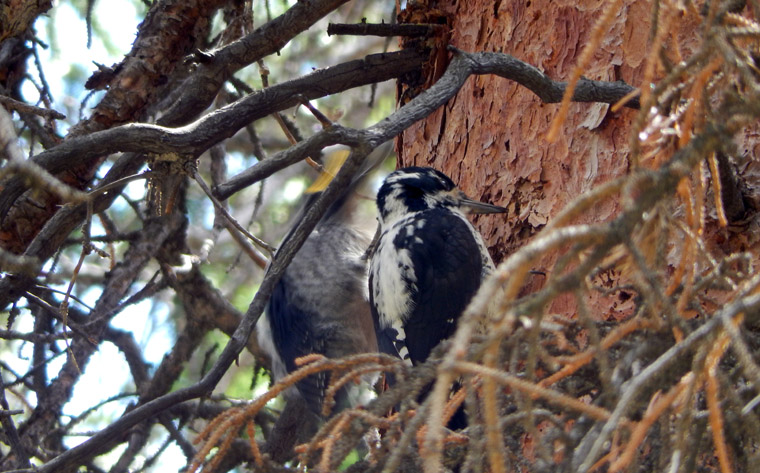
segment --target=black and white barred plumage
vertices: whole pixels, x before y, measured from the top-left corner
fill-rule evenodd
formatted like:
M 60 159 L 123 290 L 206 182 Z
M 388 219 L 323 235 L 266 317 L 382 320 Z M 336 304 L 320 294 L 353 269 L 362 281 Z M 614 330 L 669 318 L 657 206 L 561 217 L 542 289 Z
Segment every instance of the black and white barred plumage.
M 423 362 L 438 343 L 452 334 L 457 320 L 494 266 L 482 237 L 466 218 L 467 213 L 489 213 L 506 212 L 504 208 L 471 200 L 464 195 L 446 175 L 431 168 L 410 167 L 395 171 L 388 176 L 378 192 L 377 201 L 381 233 L 370 264 L 370 302 L 381 351 L 396 355 L 415 364 Z

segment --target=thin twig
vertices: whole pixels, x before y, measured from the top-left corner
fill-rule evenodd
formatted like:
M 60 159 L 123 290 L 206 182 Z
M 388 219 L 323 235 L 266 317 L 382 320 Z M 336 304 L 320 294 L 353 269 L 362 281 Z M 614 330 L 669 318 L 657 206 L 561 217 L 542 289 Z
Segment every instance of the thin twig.
M 229 213 L 214 195 L 198 172 L 194 169 L 192 173 L 192 176 L 212 202 L 216 208 L 236 230 L 243 234 L 261 248 L 267 252 L 270 258 L 272 257 L 276 249 L 276 248 L 270 245 L 253 235 L 240 225 Z
M 4 105 L 11 110 L 16 110 L 20 112 L 32 114 L 41 116 L 47 119 L 52 119 L 61 120 L 66 119 L 65 115 L 53 109 L 32 106 L 9 97 L 0 94 L 0 103 Z

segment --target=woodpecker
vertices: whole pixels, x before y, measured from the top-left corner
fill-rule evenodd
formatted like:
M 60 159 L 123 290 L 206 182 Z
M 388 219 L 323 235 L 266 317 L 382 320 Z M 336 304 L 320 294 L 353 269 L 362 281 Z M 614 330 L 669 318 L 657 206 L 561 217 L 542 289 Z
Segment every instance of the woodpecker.
M 260 345 L 271 356 L 273 375 L 275 382 L 299 368 L 294 361 L 298 358 L 313 353 L 322 354 L 329 358 L 337 358 L 355 354 L 377 352 L 377 340 L 368 300 L 367 278 L 368 264 L 364 255 L 372 236 L 354 226 L 352 220 L 354 205 L 353 192 L 363 176 L 378 164 L 387 154 L 389 146 L 370 154 L 364 168 L 349 186 L 348 190 L 331 206 L 291 262 L 273 291 L 264 314 L 257 325 L 257 337 Z M 329 379 L 329 372 L 321 372 L 309 376 L 297 383 L 296 388 L 286 392 L 286 397 L 300 395 L 312 413 L 320 417 Z M 345 388 L 336 394 L 336 412 L 356 403 L 357 392 L 350 392 Z M 315 193 L 306 201 L 305 209 L 316 199 Z M 358 387 L 352 385 L 350 390 L 359 391 Z
M 448 176 L 431 168 L 409 167 L 395 171 L 388 175 L 378 192 L 376 201 L 379 214 L 380 233 L 370 265 L 370 302 L 380 350 L 399 357 L 415 365 L 425 361 L 435 346 L 454 332 L 457 320 L 494 266 L 482 237 L 467 219 L 469 213 L 506 213 L 505 208 L 472 200 L 459 190 Z

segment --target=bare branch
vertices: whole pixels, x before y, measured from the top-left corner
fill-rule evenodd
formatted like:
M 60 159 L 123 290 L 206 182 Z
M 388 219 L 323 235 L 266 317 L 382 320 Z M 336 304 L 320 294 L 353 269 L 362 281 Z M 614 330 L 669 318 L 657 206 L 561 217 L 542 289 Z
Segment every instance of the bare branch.
M 444 30 L 446 26 L 433 24 L 400 24 L 394 23 L 388 24 L 384 23 L 380 24 L 368 23 L 365 22 L 356 24 L 341 24 L 329 23 L 326 34 L 331 35 L 375 36 L 388 37 L 397 36 L 416 37 L 433 35 L 436 31 Z
M 13 99 L 4 95 L 0 95 L 0 103 L 4 104 L 8 109 L 41 116 L 48 119 L 53 119 L 62 120 L 66 118 L 66 116 L 56 110 L 52 109 L 36 107 Z

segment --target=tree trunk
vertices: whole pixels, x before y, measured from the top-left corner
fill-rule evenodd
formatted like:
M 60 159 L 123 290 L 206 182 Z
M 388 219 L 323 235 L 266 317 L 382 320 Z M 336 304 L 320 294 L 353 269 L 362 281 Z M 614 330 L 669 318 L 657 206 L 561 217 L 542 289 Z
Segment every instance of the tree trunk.
M 531 239 L 573 198 L 630 171 L 629 140 L 637 110 L 623 108 L 613 113 L 607 104 L 572 103 L 556 140 L 549 143 L 547 134 L 560 108 L 560 104 L 545 104 L 526 87 L 494 75 L 471 76 L 458 94 L 443 107 L 405 131 L 400 138 L 399 166 L 432 166 L 448 174 L 469 196 L 507 207 L 510 212 L 504 216 L 479 216 L 474 219 L 488 245 L 495 262 L 499 263 Z M 450 45 L 465 51 L 492 51 L 508 53 L 535 66 L 555 80 L 568 81 L 586 45 L 592 41 L 595 24 L 602 17 L 609 2 L 598 0 L 574 1 L 538 0 L 471 1 L 432 0 L 424 7 L 446 19 L 450 27 Z M 636 87 L 642 86 L 646 56 L 651 49 L 651 1 L 622 0 L 608 25 L 601 29 L 602 40 L 583 70 L 583 76 L 589 79 L 626 82 Z M 673 22 L 680 54 L 685 57 L 697 47 L 699 27 L 692 15 L 684 15 Z M 608 221 L 621 210 L 619 199 L 609 199 L 574 222 L 579 224 Z M 610 316 L 629 314 L 630 304 L 623 309 L 609 301 L 594 305 Z M 542 285 L 546 278 L 535 274 L 523 290 L 529 293 Z M 741 138 L 746 152 L 759 145 L 756 133 Z M 533 270 L 543 271 L 553 267 L 557 256 L 548 255 Z M 572 314 L 574 307 L 564 307 L 560 297 L 551 310 Z M 656 71 L 655 80 L 665 74 L 661 71 Z
M 636 111 L 624 109 L 617 113 L 609 112 L 609 105 L 574 103 L 555 143 L 546 141 L 546 134 L 559 109 L 559 104 L 543 104 L 529 89 L 494 75 L 472 76 L 452 101 L 403 134 L 402 165 L 432 166 L 446 172 L 468 195 L 510 208 L 506 221 L 491 217 L 477 218 L 478 227 L 486 239 L 496 261 L 501 261 L 537 232 L 573 197 L 626 172 L 628 168 L 627 150 L 630 125 Z M 460 2 L 445 0 L 431 4 L 451 17 L 451 45 L 465 51 L 496 51 L 510 54 L 537 67 L 556 80 L 566 80 L 570 75 L 606 2 L 600 0 L 592 1 L 521 0 Z M 650 2 L 626 0 L 616 17 L 606 42 L 594 56 L 584 74 L 587 78 L 601 80 L 622 80 L 635 86 L 641 83 L 643 61 L 649 27 Z M 604 220 L 617 210 L 617 205 L 611 202 L 608 207 L 597 209 L 596 219 Z

